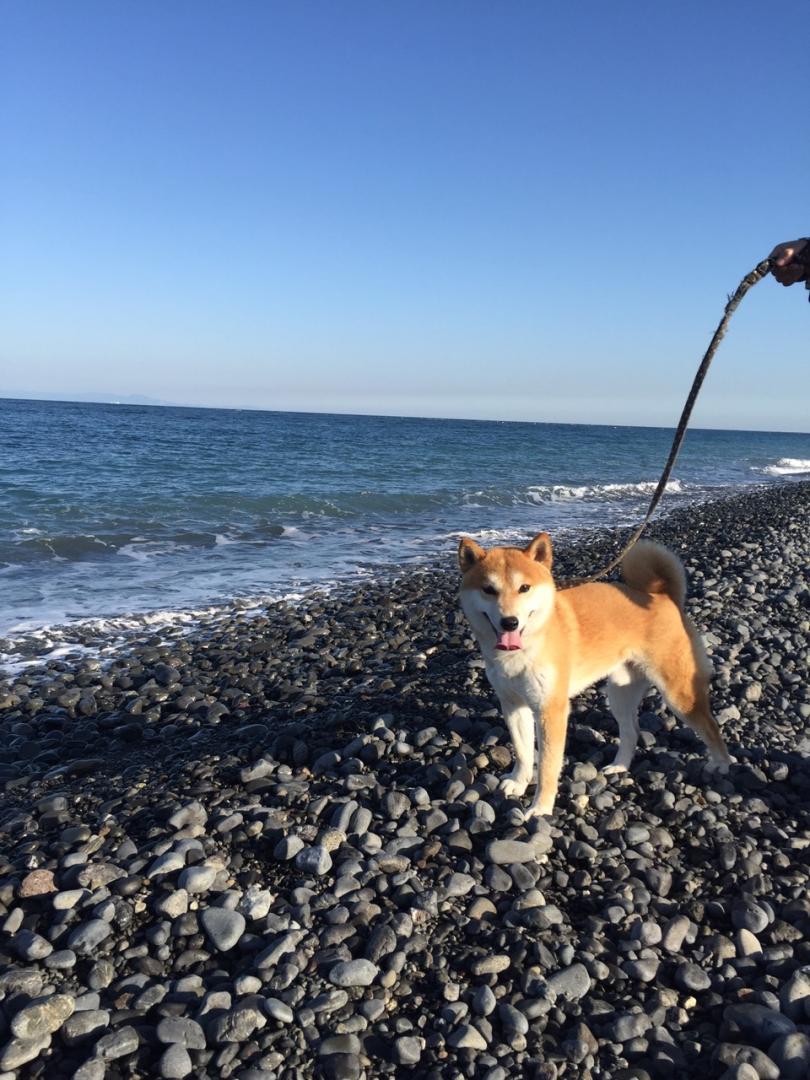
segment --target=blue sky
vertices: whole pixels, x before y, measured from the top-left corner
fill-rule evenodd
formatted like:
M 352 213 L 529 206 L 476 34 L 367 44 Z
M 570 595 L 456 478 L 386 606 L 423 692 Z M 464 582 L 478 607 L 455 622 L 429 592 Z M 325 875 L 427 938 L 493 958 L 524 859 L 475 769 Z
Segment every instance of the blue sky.
M 391 0 L 324 2 L 7 2 L 0 7 L 0 131 L 4 161 L 0 173 L 0 395 L 146 395 L 180 403 L 326 411 L 672 425 L 728 293 L 776 242 L 810 232 L 806 3 L 793 0 L 770 6 L 750 0 L 657 4 Z M 750 294 L 732 323 L 695 415 L 702 426 L 808 430 L 810 411 L 810 306 L 801 287 L 784 290 L 769 279 Z

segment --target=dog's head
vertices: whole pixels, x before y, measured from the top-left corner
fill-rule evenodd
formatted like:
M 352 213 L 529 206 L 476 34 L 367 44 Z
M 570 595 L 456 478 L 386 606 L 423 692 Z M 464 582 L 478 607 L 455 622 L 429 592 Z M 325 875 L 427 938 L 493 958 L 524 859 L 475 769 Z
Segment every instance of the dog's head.
M 552 555 L 551 540 L 546 532 L 537 535 L 525 548 L 499 547 L 486 550 L 469 537 L 461 537 L 457 556 L 462 574 L 461 591 L 461 605 L 481 645 L 503 652 L 519 651 L 524 645 L 524 636 L 538 629 L 546 622 L 554 602 L 554 585 L 551 573 Z

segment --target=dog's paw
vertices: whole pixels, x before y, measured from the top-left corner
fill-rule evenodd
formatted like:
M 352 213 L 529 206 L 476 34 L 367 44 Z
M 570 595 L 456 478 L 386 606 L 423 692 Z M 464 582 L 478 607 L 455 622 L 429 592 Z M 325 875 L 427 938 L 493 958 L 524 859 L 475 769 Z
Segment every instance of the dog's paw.
M 549 804 L 546 802 L 533 802 L 525 813 L 526 820 L 533 818 L 544 816 L 550 816 L 553 812 L 553 803 Z
M 504 776 L 499 784 L 500 789 L 507 798 L 520 798 L 525 792 L 528 786 L 528 781 L 511 775 Z
M 615 762 L 606 766 L 602 770 L 603 775 L 614 775 L 628 772 L 628 766 Z

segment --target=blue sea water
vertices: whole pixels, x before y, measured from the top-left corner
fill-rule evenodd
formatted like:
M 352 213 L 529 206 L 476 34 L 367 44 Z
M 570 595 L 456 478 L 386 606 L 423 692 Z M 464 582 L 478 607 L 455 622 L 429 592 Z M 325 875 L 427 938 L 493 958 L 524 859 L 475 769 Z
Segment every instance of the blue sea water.
M 521 539 L 543 528 L 557 533 L 636 521 L 646 505 L 669 448 L 673 432 L 666 429 L 444 420 L 7 400 L 0 400 L 0 632 L 9 651 L 17 634 L 80 620 L 109 619 L 135 613 L 186 613 L 241 598 L 255 600 L 356 579 L 394 565 L 453 564 L 457 537 L 462 531 L 485 541 Z M 664 503 L 667 509 L 747 486 L 810 475 L 810 435 L 691 430 Z

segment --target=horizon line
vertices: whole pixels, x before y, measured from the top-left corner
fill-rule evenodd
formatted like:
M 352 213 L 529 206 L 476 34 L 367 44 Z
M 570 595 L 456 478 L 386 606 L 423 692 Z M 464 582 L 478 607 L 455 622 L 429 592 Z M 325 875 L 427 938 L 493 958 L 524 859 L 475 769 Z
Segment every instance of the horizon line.
M 674 431 L 678 425 L 611 423 L 578 421 L 526 420 L 501 418 L 424 416 L 410 414 L 363 412 L 347 412 L 312 409 L 308 410 L 280 409 L 252 406 L 193 405 L 150 399 L 139 401 L 125 400 L 142 395 L 123 395 L 124 400 L 84 398 L 58 397 L 31 395 L 9 395 L 0 393 L 0 401 L 27 402 L 31 401 L 54 404 L 102 405 L 120 408 L 151 408 L 240 412 L 252 412 L 285 415 L 316 416 L 336 416 L 347 417 L 475 423 L 526 424 L 549 426 L 618 428 L 669 431 Z M 810 435 L 809 431 L 762 428 L 712 427 L 690 427 L 693 431 L 801 435 Z

